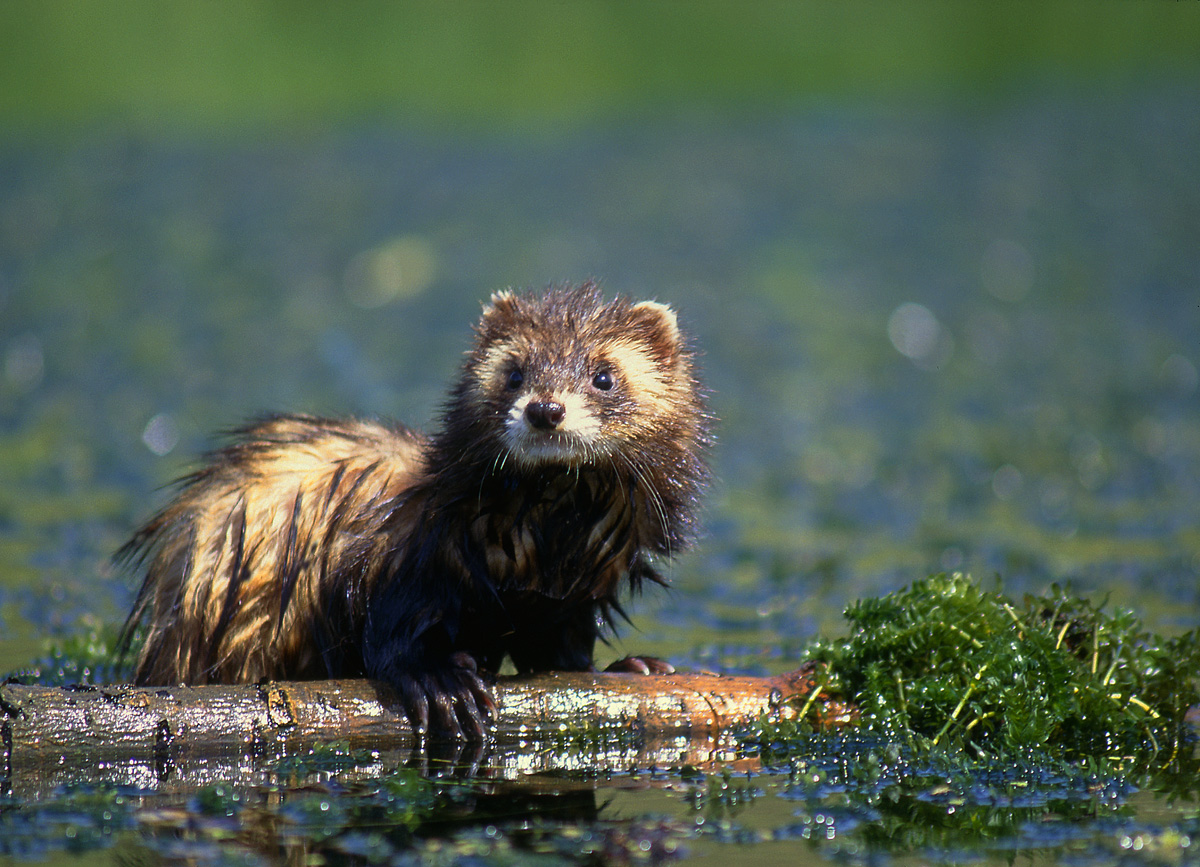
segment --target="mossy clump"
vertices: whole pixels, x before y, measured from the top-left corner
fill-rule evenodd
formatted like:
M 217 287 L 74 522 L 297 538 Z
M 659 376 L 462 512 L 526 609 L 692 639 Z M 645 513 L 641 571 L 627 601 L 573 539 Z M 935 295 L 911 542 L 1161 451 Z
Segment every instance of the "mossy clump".
M 857 601 L 844 614 L 854 628 L 845 639 L 817 641 L 811 656 L 828 664 L 827 693 L 839 693 L 860 706 L 862 726 L 891 740 L 921 749 L 967 750 L 977 756 L 1023 755 L 1033 750 L 1064 759 L 1088 758 L 1158 768 L 1193 753 L 1194 732 L 1184 719 L 1189 708 L 1199 703 L 1200 641 L 1195 630 L 1171 639 L 1149 634 L 1130 612 L 1110 612 L 1054 587 L 1044 596 L 1027 596 L 1020 605 L 998 593 L 986 592 L 967 576 L 937 574 L 883 597 Z

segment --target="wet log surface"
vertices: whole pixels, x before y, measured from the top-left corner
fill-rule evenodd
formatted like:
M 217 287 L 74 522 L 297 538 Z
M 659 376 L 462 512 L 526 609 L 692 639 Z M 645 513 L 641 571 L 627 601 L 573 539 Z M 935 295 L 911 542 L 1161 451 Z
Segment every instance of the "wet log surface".
M 79 780 L 156 786 L 171 778 L 195 784 L 230 774 L 268 768 L 280 758 L 334 743 L 348 750 L 402 753 L 422 759 L 488 767 L 504 778 L 532 771 L 709 763 L 734 749 L 731 729 L 762 717 L 788 718 L 811 697 L 819 718 L 831 725 L 845 724 L 854 716 L 848 707 L 812 694 L 820 679 L 813 667 L 774 677 L 721 676 L 710 674 L 639 675 L 600 673 L 554 673 L 528 678 L 501 678 L 493 687 L 498 709 L 490 739 L 484 744 L 438 743 L 416 738 L 394 694 L 384 685 L 363 679 L 222 686 L 151 688 L 122 685 L 75 687 L 0 685 L 0 790 L 11 793 Z

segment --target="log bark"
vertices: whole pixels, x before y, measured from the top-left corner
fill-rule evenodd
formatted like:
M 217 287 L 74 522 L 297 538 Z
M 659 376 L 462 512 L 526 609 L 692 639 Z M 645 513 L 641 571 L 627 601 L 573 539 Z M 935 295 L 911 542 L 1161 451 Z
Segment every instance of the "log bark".
M 55 688 L 9 684 L 0 687 L 0 793 L 16 793 L 31 784 L 36 791 L 82 775 L 92 782 L 101 770 L 114 782 L 157 786 L 170 779 L 188 778 L 189 784 L 219 777 L 233 769 L 270 768 L 282 756 L 301 755 L 321 744 L 336 743 L 348 749 L 452 760 L 506 777 L 540 770 L 710 763 L 733 750 L 732 728 L 765 716 L 792 718 L 804 704 L 829 726 L 852 720 L 853 709 L 815 694 L 820 672 L 808 665 L 792 673 L 767 678 L 688 674 L 650 676 L 601 673 L 552 673 L 530 678 L 500 678 L 493 689 L 498 709 L 491 738 L 485 744 L 419 744 L 394 694 L 384 684 L 363 680 L 346 680 L 193 687 L 150 688 L 122 685 Z

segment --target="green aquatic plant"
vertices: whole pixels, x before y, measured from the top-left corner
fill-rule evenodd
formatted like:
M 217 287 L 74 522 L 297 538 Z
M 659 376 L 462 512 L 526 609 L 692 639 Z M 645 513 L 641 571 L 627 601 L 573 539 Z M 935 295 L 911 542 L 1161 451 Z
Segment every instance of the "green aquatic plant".
M 1033 749 L 1055 758 L 1115 762 L 1114 767 L 1162 767 L 1191 756 L 1194 735 L 1184 718 L 1189 708 L 1199 703 L 1200 639 L 1195 631 L 1171 638 L 1150 634 L 1131 612 L 1105 612 L 1104 607 L 1069 595 L 1056 585 L 1044 596 L 1028 596 L 1019 604 L 997 592 L 987 592 L 966 575 L 937 574 L 883 597 L 859 600 L 844 612 L 853 628 L 845 638 L 815 642 L 810 655 L 828 665 L 827 693 L 839 693 L 860 706 L 862 728 L 917 750 L 965 751 L 980 758 L 1022 755 Z M 758 734 L 767 742 L 782 732 L 763 731 Z

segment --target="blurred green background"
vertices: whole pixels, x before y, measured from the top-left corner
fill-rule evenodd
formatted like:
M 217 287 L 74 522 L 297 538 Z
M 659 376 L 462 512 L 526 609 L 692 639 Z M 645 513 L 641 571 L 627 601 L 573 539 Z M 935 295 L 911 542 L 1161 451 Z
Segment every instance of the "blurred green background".
M 1014 95 L 1047 78 L 1103 89 L 1131 86 L 1162 75 L 1194 80 L 1200 65 L 1200 19 L 1192 2 L 884 2 L 561 2 L 367 2 L 348 5 L 309 2 L 49 2 L 7 0 L 0 8 L 0 121 L 8 131 L 100 124 L 163 134 L 250 132 L 277 125 L 312 127 L 381 118 L 441 126 L 547 130 L 691 105 L 734 114 L 780 110 L 802 102 L 955 98 L 967 102 Z

